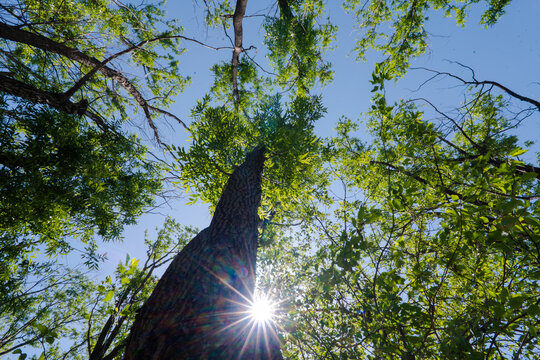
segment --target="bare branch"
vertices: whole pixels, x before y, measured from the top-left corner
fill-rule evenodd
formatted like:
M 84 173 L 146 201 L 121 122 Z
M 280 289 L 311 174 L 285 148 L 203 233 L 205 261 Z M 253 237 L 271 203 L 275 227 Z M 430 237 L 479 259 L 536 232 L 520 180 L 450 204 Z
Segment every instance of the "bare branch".
M 481 146 L 476 143 L 455 120 L 440 110 L 433 104 L 428 100 L 424 98 L 419 98 L 415 99 L 411 99 L 410 102 L 419 101 L 423 101 L 428 104 L 438 113 L 450 121 L 473 146 L 480 150 L 482 149 Z M 442 137 L 436 136 L 441 140 L 445 142 L 464 154 L 467 154 L 467 152 L 455 145 L 450 143 L 450 142 Z
M 505 92 L 509 95 L 522 101 L 527 102 L 533 105 L 540 111 L 540 101 L 521 95 L 515 92 L 501 84 L 497 82 L 489 80 L 480 81 L 476 80 L 474 72 L 472 74 L 473 81 L 468 81 L 454 74 L 446 72 L 441 72 L 431 69 L 423 67 L 416 67 L 410 69 L 416 70 L 418 69 L 427 71 L 435 74 L 432 78 L 428 79 L 424 84 L 429 81 L 439 76 L 447 76 L 455 79 L 461 82 L 466 85 L 480 86 L 485 85 L 489 85 L 494 86 Z M 459 63 L 459 65 L 467 68 L 473 71 L 468 67 Z
M 167 111 L 156 107 L 150 106 L 150 110 L 151 109 L 157 112 L 161 113 L 174 119 L 185 128 L 188 132 L 192 133 L 190 129 L 186 124 L 186 123 L 179 118 L 175 115 Z

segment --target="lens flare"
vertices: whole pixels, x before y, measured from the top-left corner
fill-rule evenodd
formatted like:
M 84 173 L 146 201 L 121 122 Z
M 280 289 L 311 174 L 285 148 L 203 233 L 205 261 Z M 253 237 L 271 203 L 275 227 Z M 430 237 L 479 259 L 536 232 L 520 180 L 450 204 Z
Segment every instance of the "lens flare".
M 250 307 L 250 316 L 255 323 L 263 324 L 271 321 L 274 315 L 274 305 L 267 297 L 263 296 L 259 296 L 253 301 Z

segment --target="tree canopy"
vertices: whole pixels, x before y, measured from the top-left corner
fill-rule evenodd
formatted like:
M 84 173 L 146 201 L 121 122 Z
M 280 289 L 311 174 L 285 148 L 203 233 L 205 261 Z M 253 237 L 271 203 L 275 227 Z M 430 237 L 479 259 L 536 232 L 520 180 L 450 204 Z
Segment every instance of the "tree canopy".
M 263 145 L 267 154 L 262 177 L 257 288 L 276 302 L 275 326 L 279 329 L 283 356 L 292 359 L 535 359 L 540 352 L 540 168 L 534 142 L 522 129 L 539 120 L 540 99 L 513 84 L 478 77 L 476 70 L 456 61 L 446 69 L 426 68 L 420 61 L 431 48 L 433 19 L 453 18 L 457 27 L 482 26 L 489 33 L 517 3 L 506 0 L 343 1 L 338 15 L 335 4 L 319 0 L 283 0 L 263 2 L 206 0 L 192 5 L 209 33 L 219 33 L 223 44 L 210 43 L 204 35 L 190 36 L 189 21 L 163 2 L 7 0 L 0 7 L 0 355 L 23 359 L 122 359 L 130 327 L 166 265 L 196 232 L 180 219 L 167 219 L 152 241 L 146 236 L 147 261 L 127 257 L 111 274 L 97 272 L 106 262 L 100 247 L 103 241 L 121 241 L 125 230 L 169 192 L 188 194 L 183 208 L 202 201 L 213 213 L 229 177 L 252 149 Z M 347 20 L 355 29 L 350 50 L 358 59 L 357 68 L 370 68 L 371 107 L 356 109 L 359 119 L 329 117 L 325 99 L 334 79 L 331 51 L 342 44 L 339 30 Z M 194 46 L 215 51 L 210 70 L 214 80 L 192 105 L 188 122 L 174 104 L 181 92 L 189 93 L 191 76 L 181 68 Z M 163 136 L 171 127 L 187 133 L 189 144 Z M 396 90 L 404 80 L 419 88 L 408 96 Z M 332 123 L 333 133 L 317 131 L 320 123 Z M 122 240 L 129 247 L 134 238 Z

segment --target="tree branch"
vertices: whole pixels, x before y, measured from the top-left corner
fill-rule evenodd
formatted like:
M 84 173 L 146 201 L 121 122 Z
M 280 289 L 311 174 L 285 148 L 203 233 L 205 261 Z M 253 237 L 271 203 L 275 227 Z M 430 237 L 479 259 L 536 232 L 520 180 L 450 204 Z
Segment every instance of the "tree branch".
M 70 114 L 84 115 L 86 113 L 88 106 L 88 101 L 84 99 L 76 103 L 72 102 L 61 93 L 50 92 L 38 89 L 25 83 L 9 77 L 0 74 L 0 91 L 28 100 L 34 103 L 46 104 L 63 112 Z
M 106 131 L 110 130 L 102 117 L 88 109 L 88 101 L 84 99 L 76 103 L 72 102 L 62 94 L 38 89 L 25 83 L 0 74 L 0 92 L 2 92 L 16 96 L 37 104 L 45 104 L 62 112 L 68 114 L 84 115 L 92 119 L 101 130 Z
M 371 160 L 370 163 L 372 164 L 381 165 L 386 167 L 391 170 L 396 171 L 416 180 L 425 185 L 429 185 L 429 182 L 423 178 L 407 170 L 401 168 L 389 163 L 375 160 Z M 440 188 L 445 194 L 449 195 L 453 195 L 457 196 L 460 200 L 468 202 L 478 206 L 483 206 L 488 204 L 483 201 L 479 200 L 470 201 L 466 199 L 463 195 L 452 190 L 448 188 L 441 186 Z
M 161 143 L 157 129 L 152 119 L 150 112 L 149 105 L 140 92 L 129 80 L 125 75 L 118 71 L 103 65 L 101 61 L 82 52 L 77 49 L 69 47 L 63 44 L 59 43 L 39 34 L 35 34 L 0 22 L 0 37 L 9 40 L 29 45 L 43 50 L 61 55 L 77 62 L 81 64 L 95 68 L 98 68 L 98 71 L 107 77 L 115 80 L 128 92 L 143 109 L 148 123 L 151 128 L 158 143 Z
M 517 93 L 497 82 L 489 80 L 480 81 L 476 80 L 473 73 L 473 81 L 468 81 L 458 76 L 451 73 L 445 72 L 441 72 L 427 68 L 423 67 L 416 67 L 410 69 L 418 69 L 427 71 L 435 74 L 433 78 L 439 76 L 443 75 L 451 77 L 461 82 L 466 85 L 480 86 L 485 85 L 489 85 L 494 86 L 505 92 L 509 95 L 522 101 L 527 102 L 533 105 L 540 111 L 540 101 L 521 95 Z M 460 65 L 465 67 L 467 66 L 457 63 Z
M 234 47 L 232 59 L 232 72 L 233 94 L 234 100 L 237 107 L 239 104 L 238 75 L 239 56 L 242 51 L 242 44 L 243 36 L 242 21 L 245 14 L 247 4 L 247 0 L 237 0 L 236 5 L 235 11 L 233 17 L 234 41 Z
M 213 47 L 195 39 L 186 37 L 181 35 L 163 35 L 154 38 L 142 41 L 127 48 L 117 53 L 112 55 L 106 59 L 101 62 L 100 61 L 100 65 L 95 67 L 75 83 L 72 88 L 65 92 L 66 95 L 72 96 L 77 90 L 81 88 L 83 84 L 87 82 L 95 73 L 99 71 L 107 64 L 113 60 L 121 56 L 140 48 L 145 45 L 149 43 L 155 42 L 160 40 L 171 39 L 182 39 L 187 41 L 191 41 L 210 49 L 217 51 L 223 49 L 231 49 L 231 47 Z M 159 111 L 161 109 L 154 108 L 153 109 Z
M 504 91 L 508 94 L 522 101 L 527 102 L 537 107 L 537 108 L 540 112 L 540 102 L 538 101 L 525 96 L 520 95 L 506 87 L 494 81 L 486 80 L 482 81 L 468 82 L 469 84 L 478 85 L 486 84 L 495 86 Z

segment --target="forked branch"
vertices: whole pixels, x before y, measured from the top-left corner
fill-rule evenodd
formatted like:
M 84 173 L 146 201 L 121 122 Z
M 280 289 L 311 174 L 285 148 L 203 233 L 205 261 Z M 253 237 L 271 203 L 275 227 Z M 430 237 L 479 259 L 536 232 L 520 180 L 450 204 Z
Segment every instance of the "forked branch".
M 487 80 L 480 81 L 475 78 L 474 71 L 472 76 L 472 80 L 466 80 L 454 74 L 446 72 L 441 72 L 431 69 L 423 67 L 416 67 L 410 69 L 415 69 L 424 70 L 429 72 L 434 73 L 434 76 L 427 80 L 422 85 L 437 77 L 442 76 L 447 76 L 455 79 L 461 82 L 466 85 L 480 86 L 484 85 L 488 85 L 496 87 L 503 91 L 509 95 L 521 101 L 526 102 L 533 105 L 540 111 L 540 101 L 519 94 L 510 89 L 503 85 L 495 81 Z M 457 63 L 460 65 L 465 67 L 467 66 Z
M 10 91 L 17 80 L 5 77 L 11 82 L 2 84 L 2 90 L 13 95 L 22 97 L 30 101 L 38 103 L 44 103 L 68 113 L 84 114 L 96 121 L 99 117 L 88 111 L 83 111 L 83 105 L 88 103 L 84 100 L 74 104 L 68 99 L 98 72 L 120 84 L 137 103 L 143 109 L 147 122 L 152 130 L 157 141 L 161 143 L 158 132 L 151 115 L 151 110 L 155 112 L 170 116 L 170 113 L 152 106 L 148 102 L 141 93 L 123 73 L 107 66 L 111 61 L 123 55 L 138 49 L 148 43 L 166 39 L 174 39 L 178 38 L 188 41 L 192 41 L 214 50 L 224 49 L 209 46 L 197 40 L 179 35 L 164 35 L 140 42 L 101 61 L 75 48 L 72 48 L 41 35 L 30 32 L 11 25 L 0 22 L 0 38 L 24 44 L 63 56 L 81 64 L 92 68 L 89 72 L 82 76 L 72 87 L 62 94 L 50 94 L 19 81 L 23 86 L 20 91 Z M 173 116 L 173 118 L 186 127 L 185 123 Z M 32 92 L 39 97 L 29 97 Z M 21 91 L 26 93 L 26 97 L 20 94 Z M 28 91 L 31 87 L 33 91 Z

